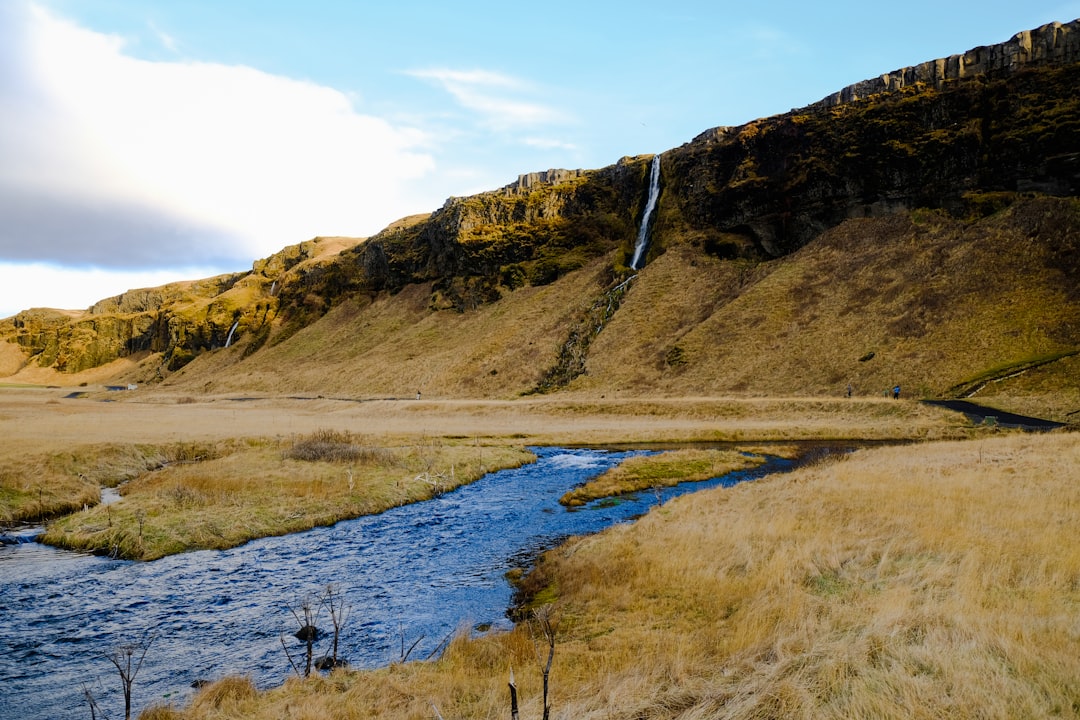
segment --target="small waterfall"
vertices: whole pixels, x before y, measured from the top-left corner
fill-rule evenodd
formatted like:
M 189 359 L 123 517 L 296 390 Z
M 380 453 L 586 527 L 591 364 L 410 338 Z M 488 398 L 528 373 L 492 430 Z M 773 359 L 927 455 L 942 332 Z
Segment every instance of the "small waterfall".
M 659 193 L 660 167 L 660 153 L 654 156 L 651 166 L 650 184 L 648 198 L 641 222 L 630 268 L 636 270 L 640 269 L 643 257 L 648 245 L 650 220 L 658 199 Z
M 230 346 L 234 333 L 239 325 L 239 320 L 236 320 L 233 324 L 227 336 L 225 344 L 225 348 L 228 348 Z

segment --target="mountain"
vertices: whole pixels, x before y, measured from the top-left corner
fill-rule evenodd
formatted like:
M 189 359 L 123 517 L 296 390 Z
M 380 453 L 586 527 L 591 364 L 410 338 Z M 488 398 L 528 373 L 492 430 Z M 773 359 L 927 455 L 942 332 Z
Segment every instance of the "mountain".
M 534 172 L 499 190 L 449 200 L 432 214 L 404 219 L 368 239 L 316 238 L 255 263 L 250 272 L 124 293 L 78 313 L 34 309 L 0 323 L 0 373 L 12 377 L 148 383 L 182 393 L 307 392 L 361 397 L 425 392 L 446 397 L 508 397 L 531 392 L 569 391 L 634 394 L 838 394 L 850 383 L 859 393 L 878 393 L 897 383 L 922 396 L 994 392 L 1055 397 L 1052 411 L 1065 417 L 1080 408 L 1080 203 L 1080 20 L 1020 33 L 1008 41 L 855 84 L 813 105 L 735 127 L 715 128 L 660 156 L 659 194 L 642 270 L 629 267 L 650 187 L 651 157 L 627 157 L 604 169 Z

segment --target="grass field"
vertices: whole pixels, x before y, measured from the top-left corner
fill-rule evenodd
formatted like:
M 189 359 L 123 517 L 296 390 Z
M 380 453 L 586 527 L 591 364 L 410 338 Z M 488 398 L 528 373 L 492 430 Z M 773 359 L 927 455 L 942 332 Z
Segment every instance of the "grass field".
M 443 487 L 475 479 L 481 471 L 523 463 L 528 445 L 627 443 L 917 439 L 979 436 L 987 430 L 971 426 L 963 416 L 914 402 L 866 398 L 668 398 L 655 400 L 543 397 L 506 401 L 291 398 L 260 397 L 195 399 L 185 396 L 40 387 L 0 389 L 0 431 L 7 441 L 0 449 L 0 523 L 30 522 L 84 510 L 51 523 L 45 540 L 62 545 L 144 559 L 192 549 L 230 546 L 252 538 L 300 530 L 430 496 L 432 475 L 442 475 Z M 304 461 L 286 456 L 291 444 L 322 432 L 342 433 L 362 454 L 355 459 Z M 123 502 L 110 507 L 95 507 L 102 488 L 122 486 Z M 684 465 L 676 474 L 694 471 Z
M 655 456 L 642 456 L 630 458 L 585 484 L 570 491 L 560 498 L 560 503 L 567 506 L 581 506 L 592 500 L 633 492 L 675 485 L 684 482 L 699 481 L 717 477 L 736 471 L 754 467 L 766 461 L 762 455 L 752 455 L 740 450 L 698 449 L 679 449 L 665 452 Z
M 1068 432 L 870 449 L 734 488 L 705 491 L 667 503 L 633 525 L 623 525 L 550 551 L 525 584 L 538 596 L 551 601 L 558 629 L 549 700 L 554 718 L 996 718 L 1073 717 L 1080 715 L 1080 647 L 1076 610 L 1080 603 L 1080 552 L 1070 538 L 1080 519 L 1080 436 Z M 396 665 L 370 672 L 340 671 L 259 693 L 243 678 L 229 678 L 204 690 L 187 709 L 159 707 L 144 713 L 143 718 L 432 718 L 495 718 L 509 715 L 508 670 L 513 667 L 525 718 L 542 717 L 542 693 L 537 638 L 524 622 L 511 632 L 455 641 L 439 661 Z
M 1027 435 L 968 423 L 962 416 L 910 400 L 809 398 L 705 398 L 615 399 L 568 395 L 507 401 L 186 398 L 136 392 L 66 400 L 67 389 L 7 388 L 0 390 L 0 429 L 8 440 L 0 451 L 0 498 L 6 517 L 77 509 L 102 487 L 120 486 L 125 498 L 110 506 L 88 507 L 49 525 L 51 539 L 143 559 L 197 547 L 220 547 L 429 496 L 438 482 L 466 482 L 484 470 L 526 461 L 528 444 L 735 441 L 752 452 L 791 452 L 795 440 L 894 439 L 908 442 L 822 459 L 785 475 L 680 497 L 636 521 L 553 549 L 519 583 L 527 608 L 549 613 L 557 629 L 549 699 L 553 718 L 1003 718 L 1080 716 L 1080 556 L 1071 537 L 1080 520 L 1080 434 L 1067 432 Z M 141 718 L 197 720 L 293 718 L 435 718 L 506 717 L 508 670 L 514 668 L 524 718 L 541 717 L 543 692 L 535 627 L 524 620 L 513 631 L 454 640 L 440 659 L 356 672 L 344 669 L 258 691 L 246 678 L 226 678 L 202 690 L 187 707 L 149 707 Z M 672 452 L 621 468 L 621 481 L 651 485 L 731 457 L 697 450 Z
M 187 460 L 163 461 L 127 481 L 122 488 L 122 502 L 88 508 L 51 522 L 41 540 L 51 545 L 138 560 L 151 560 L 176 553 L 202 549 L 232 547 L 257 538 L 302 531 L 431 497 L 482 477 L 485 473 L 531 461 L 533 455 L 523 448 L 421 439 L 415 445 L 377 446 L 347 433 L 322 433 L 277 441 L 252 441 L 201 445 Z M 298 452 L 328 434 L 336 440 L 306 453 Z

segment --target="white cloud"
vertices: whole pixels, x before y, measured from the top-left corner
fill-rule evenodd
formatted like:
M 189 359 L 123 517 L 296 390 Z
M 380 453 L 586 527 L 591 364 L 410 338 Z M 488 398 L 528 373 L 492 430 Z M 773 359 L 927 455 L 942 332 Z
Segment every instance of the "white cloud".
M 441 198 L 409 198 L 410 185 L 434 170 L 434 161 L 421 150 L 429 140 L 422 132 L 356 112 L 347 96 L 337 90 L 244 67 L 200 62 L 148 62 L 125 54 L 123 40 L 78 27 L 31 3 L 0 2 L 0 182 L 0 259 L 140 267 L 189 266 L 245 258 L 246 262 L 318 234 L 368 235 L 400 216 L 437 206 Z M 175 39 L 163 36 L 162 42 L 175 47 Z
M 528 96 L 537 92 L 523 81 L 500 73 L 481 70 L 464 71 L 444 68 L 409 71 L 405 73 L 413 77 L 434 81 L 453 97 L 461 106 L 479 115 L 483 124 L 497 130 L 509 130 L 530 126 L 565 123 L 569 119 L 564 113 L 549 106 L 529 99 Z
M 10 317 L 23 310 L 38 307 L 46 307 L 70 310 L 83 310 L 100 300 L 120 294 L 126 290 L 159 286 L 172 282 L 210 277 L 221 273 L 218 269 L 193 267 L 151 271 L 123 271 L 59 267 L 43 263 L 13 264 L 0 262 L 0 284 L 3 288 L 0 298 L 0 318 Z

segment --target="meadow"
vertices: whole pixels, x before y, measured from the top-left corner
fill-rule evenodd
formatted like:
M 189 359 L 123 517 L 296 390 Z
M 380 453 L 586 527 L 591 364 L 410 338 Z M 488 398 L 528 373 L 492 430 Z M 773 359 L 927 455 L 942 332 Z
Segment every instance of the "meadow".
M 494 470 L 530 461 L 529 445 L 698 442 L 723 443 L 805 440 L 904 440 L 979 434 L 962 416 L 916 403 L 870 398 L 853 399 L 665 398 L 538 397 L 515 400 L 439 400 L 245 396 L 193 397 L 139 392 L 22 387 L 0 389 L 0 429 L 8 441 L 0 450 L 0 523 L 49 522 L 43 541 L 60 546 L 130 559 L 149 560 L 184 551 L 235 546 L 254 538 L 299 531 L 425 499 Z M 665 470 L 654 467 L 616 487 L 592 491 L 594 497 L 737 468 L 746 460 L 684 456 Z M 123 502 L 98 505 L 102 488 L 116 488 Z
M 239 513 L 252 528 L 259 512 L 271 519 L 254 534 L 292 531 L 269 500 L 353 514 L 370 510 L 368 502 L 405 502 L 433 491 L 431 477 L 467 479 L 482 469 L 527 461 L 529 444 L 735 442 L 755 451 L 789 452 L 795 440 L 905 440 L 816 460 L 792 472 L 729 488 L 700 492 L 665 503 L 637 521 L 551 549 L 518 584 L 521 619 L 513 631 L 459 635 L 438 659 L 360 671 L 341 668 L 260 691 L 247 677 L 224 677 L 204 688 L 186 705 L 144 707 L 143 720 L 250 718 L 495 718 L 510 714 L 508 682 L 512 669 L 524 718 L 544 717 L 545 626 L 554 640 L 547 699 L 553 718 L 976 718 L 1077 717 L 1080 713 L 1080 644 L 1075 611 L 1080 604 L 1080 555 L 1070 537 L 1080 518 L 1080 435 L 1066 431 L 1032 435 L 972 424 L 959 415 L 908 400 L 805 398 L 607 399 L 585 395 L 501 401 L 173 398 L 162 395 L 67 399 L 64 389 L 0 390 L 0 427 L 11 439 L 2 450 L 5 513 L 46 501 L 46 487 L 59 498 L 123 481 L 124 499 L 110 506 L 89 507 L 50 525 L 50 534 L 71 524 L 97 526 L 128 513 L 128 536 L 141 518 L 144 544 L 160 522 L 177 514 L 211 540 Z M 646 484 L 724 457 L 679 450 L 621 472 Z M 343 630 L 362 633 L 361 620 Z
M 1080 518 L 1080 438 L 1074 432 L 1040 435 L 1003 434 L 981 439 L 867 449 L 733 488 L 710 490 L 666 503 L 637 522 L 568 543 L 547 553 L 522 586 L 556 634 L 549 679 L 548 714 L 543 707 L 543 672 L 549 647 L 535 621 L 522 621 L 512 632 L 457 638 L 437 661 L 396 664 L 374 671 L 339 670 L 260 692 L 245 678 L 226 678 L 204 689 L 187 708 L 158 706 L 143 712 L 143 719 L 264 718 L 496 718 L 510 715 L 508 681 L 513 670 L 523 718 L 995 718 L 1076 717 L 1080 712 L 1080 643 L 1075 612 L 1080 600 L 1080 554 L 1070 536 Z

